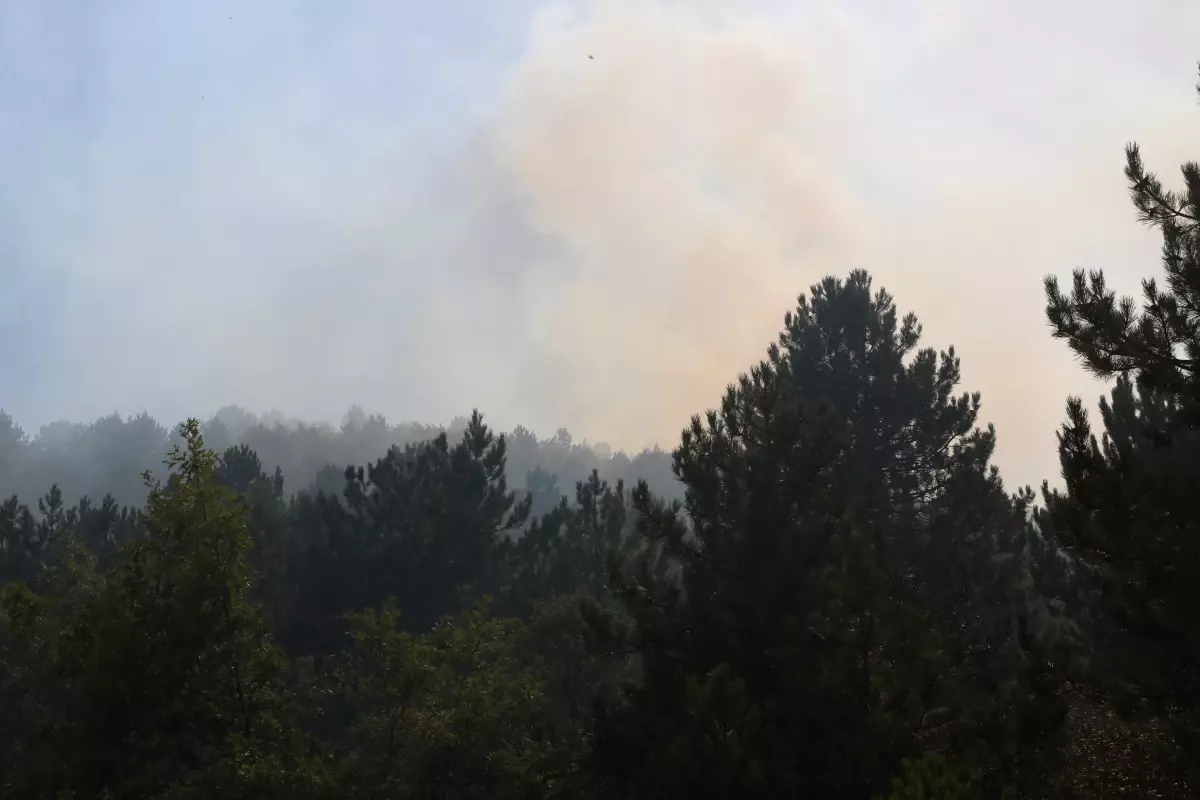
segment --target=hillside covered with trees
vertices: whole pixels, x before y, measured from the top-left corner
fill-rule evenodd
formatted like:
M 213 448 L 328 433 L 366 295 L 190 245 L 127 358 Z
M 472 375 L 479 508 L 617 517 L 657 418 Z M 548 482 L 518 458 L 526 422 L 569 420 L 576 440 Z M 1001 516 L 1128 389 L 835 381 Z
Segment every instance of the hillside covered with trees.
M 991 462 L 997 433 L 980 418 L 981 397 L 962 386 L 955 349 L 924 344 L 920 323 L 862 270 L 817 283 L 786 316 L 777 342 L 684 430 L 674 451 L 628 456 L 573 443 L 565 430 L 544 441 L 523 428 L 499 436 L 478 412 L 442 430 L 349 413 L 341 429 L 255 418 L 236 408 L 168 430 L 148 416 L 49 426 L 29 438 L 5 415 L 0 422 L 0 606 L 0 793 L 6 798 L 1086 798 L 1197 796 L 1200 774 L 1200 384 L 1200 165 L 1184 165 L 1182 192 L 1167 190 L 1130 145 L 1125 174 L 1137 216 L 1162 233 L 1161 276 L 1148 264 L 1141 302 L 1118 296 L 1098 272 L 1045 281 L 1051 333 L 1092 372 L 1115 380 L 1096 421 L 1071 397 L 1057 438 L 1063 488 L 1008 488 Z
M 115 413 L 85 424 L 62 421 L 46 425 L 31 436 L 9 416 L 0 410 L 0 493 L 39 498 L 51 486 L 58 486 L 66 502 L 73 503 L 85 496 L 97 498 L 109 496 L 122 505 L 141 506 L 149 495 L 141 474 L 148 467 L 157 478 L 166 477 L 164 457 L 172 445 L 184 443 L 177 431 L 146 414 L 126 418 Z M 352 407 L 338 427 L 288 419 L 278 412 L 260 416 L 229 405 L 200 425 L 207 447 L 221 454 L 233 446 L 251 450 L 268 473 L 281 472 L 288 497 L 302 491 L 341 494 L 345 465 L 374 463 L 392 448 L 429 441 L 444 433 L 456 443 L 468 427 L 468 418 L 458 417 L 445 427 L 415 423 L 389 424 L 386 418 Z M 558 498 L 594 470 L 609 482 L 647 480 L 653 491 L 671 499 L 682 499 L 682 493 L 671 473 L 671 453 L 657 448 L 630 455 L 601 444 L 574 441 L 569 431 L 561 429 L 544 439 L 523 426 L 506 433 L 506 474 L 511 487 L 537 495 L 535 509 L 546 510 L 539 502 L 557 503 Z

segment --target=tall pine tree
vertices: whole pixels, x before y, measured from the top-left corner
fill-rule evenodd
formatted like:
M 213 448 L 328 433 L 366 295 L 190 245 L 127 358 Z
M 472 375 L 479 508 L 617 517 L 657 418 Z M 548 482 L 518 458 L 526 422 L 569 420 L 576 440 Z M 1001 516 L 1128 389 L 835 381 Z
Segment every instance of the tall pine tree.
M 887 789 L 903 758 L 933 749 L 972 759 L 1002 778 L 1026 698 L 1018 625 L 1023 609 L 1015 584 L 1024 523 L 990 462 L 995 434 L 976 428 L 979 395 L 956 394 L 960 365 L 953 351 L 917 350 L 921 330 L 913 314 L 900 319 L 891 297 L 859 270 L 844 281 L 826 278 L 785 320 L 785 331 L 764 360 L 728 390 L 720 409 L 694 419 L 674 455 L 676 474 L 687 488 L 686 503 L 665 506 L 642 485 L 633 493 L 641 531 L 649 543 L 636 560 L 614 574 L 628 619 L 623 622 L 592 613 L 593 625 L 612 645 L 638 654 L 643 677 L 601 723 L 597 765 L 639 796 L 863 797 Z
M 1046 278 L 1047 312 L 1055 337 L 1065 339 L 1087 369 L 1099 376 L 1119 378 L 1109 400 L 1100 403 L 1104 430 L 1097 439 L 1080 399 L 1071 397 L 1058 439 L 1064 489 L 1047 492 L 1043 523 L 1086 571 L 1099 597 L 1096 624 L 1097 661 L 1110 664 L 1104 687 L 1171 720 L 1192 753 L 1200 744 L 1200 615 L 1200 514 L 1194 501 L 1200 481 L 1200 165 L 1190 162 L 1182 166 L 1182 191 L 1170 191 L 1145 167 L 1137 145 L 1127 147 L 1125 175 L 1138 218 L 1161 232 L 1165 289 L 1153 277 L 1143 280 L 1141 308 L 1132 297 L 1117 297 L 1100 272 L 1075 271 L 1069 293 L 1062 290 L 1054 277 Z

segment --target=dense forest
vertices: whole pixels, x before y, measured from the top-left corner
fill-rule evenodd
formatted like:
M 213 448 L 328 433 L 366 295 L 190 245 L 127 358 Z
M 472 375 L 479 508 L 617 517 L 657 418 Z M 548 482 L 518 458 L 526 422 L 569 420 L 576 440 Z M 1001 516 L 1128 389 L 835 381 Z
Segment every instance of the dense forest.
M 1112 385 L 1095 427 L 1080 398 L 1069 398 L 1057 440 L 1062 488 L 1008 489 L 991 461 L 996 433 L 980 421 L 981 396 L 962 390 L 958 356 L 922 345 L 920 324 L 862 271 L 820 281 L 786 314 L 778 341 L 683 431 L 675 450 L 630 456 L 572 441 L 565 430 L 543 441 L 524 428 L 499 436 L 477 412 L 442 429 L 389 423 L 353 409 L 339 430 L 228 409 L 169 431 L 147 416 L 48 426 L 31 438 L 4 415 L 0 421 L 0 596 L 0 778 L 4 798 L 1088 798 L 1197 796 L 1200 774 L 1200 373 L 1200 165 L 1183 166 L 1183 191 L 1167 190 L 1130 145 L 1125 173 L 1137 217 L 1162 233 L 1161 281 L 1146 277 L 1141 303 L 1110 290 L 1101 273 L 1075 272 L 1068 287 L 1045 280 L 1049 333 Z
M 88 424 L 57 422 L 45 426 L 29 438 L 11 417 L 0 410 L 0 493 L 40 498 L 50 486 L 58 486 L 65 504 L 73 504 L 83 497 L 110 497 L 122 506 L 142 506 L 149 493 L 142 474 L 148 467 L 156 478 L 166 478 L 164 456 L 171 446 L 184 443 L 178 430 L 171 430 L 147 414 L 127 418 L 115 413 Z M 259 416 L 229 405 L 199 427 L 207 448 L 223 454 L 232 446 L 254 453 L 268 474 L 280 473 L 289 499 L 299 491 L 339 495 L 343 489 L 345 465 L 374 463 L 392 448 L 428 442 L 444 433 L 451 442 L 459 442 L 470 421 L 460 416 L 444 427 L 414 423 L 391 425 L 381 415 L 368 415 L 358 406 L 347 412 L 338 428 L 326 424 L 308 424 L 287 418 L 278 412 Z M 604 444 L 576 443 L 564 428 L 543 439 L 521 426 L 506 434 L 506 475 L 510 488 L 534 495 L 534 514 L 539 516 L 594 471 L 610 483 L 646 480 L 653 492 L 667 499 L 683 499 L 682 489 L 671 473 L 671 453 L 652 448 L 630 456 Z

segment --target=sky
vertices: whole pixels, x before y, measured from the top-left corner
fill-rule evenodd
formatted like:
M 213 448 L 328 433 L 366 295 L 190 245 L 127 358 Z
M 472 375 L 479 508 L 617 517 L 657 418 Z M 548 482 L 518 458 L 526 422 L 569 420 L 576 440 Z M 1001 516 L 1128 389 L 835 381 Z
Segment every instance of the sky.
M 1122 178 L 1123 146 L 1134 139 L 1169 184 L 1200 141 L 1195 85 L 1200 5 L 1190 1 L 1003 0 L 667 0 L 317 1 L 16 0 L 0 7 L 0 405 L 31 431 L 50 420 L 147 411 L 165 421 L 208 415 L 224 404 L 334 422 L 355 402 L 397 421 L 444 422 L 477 406 L 501 429 L 522 423 L 545 435 L 562 425 L 579 438 L 631 449 L 676 442 L 690 415 L 716 405 L 726 384 L 763 356 L 799 294 L 823 277 L 862 267 L 924 323 L 924 345 L 957 348 L 966 389 L 983 393 L 982 420 L 998 427 L 998 461 L 1010 487 L 1057 475 L 1053 435 L 1069 393 L 1094 400 L 1103 390 L 1047 331 L 1042 276 L 1103 268 L 1115 288 L 1136 293 L 1141 277 L 1159 272 L 1157 238 L 1134 218 Z

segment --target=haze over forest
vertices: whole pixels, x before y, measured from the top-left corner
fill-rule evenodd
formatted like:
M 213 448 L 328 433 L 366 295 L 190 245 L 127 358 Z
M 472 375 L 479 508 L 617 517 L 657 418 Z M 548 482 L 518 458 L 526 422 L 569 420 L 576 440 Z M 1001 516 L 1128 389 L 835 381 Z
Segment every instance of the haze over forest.
M 329 3 L 264 3 L 8 3 L 0 11 L 0 240 L 2 404 L 30 434 L 49 421 L 148 412 L 165 425 L 229 405 L 336 424 L 354 403 L 398 422 L 447 423 L 479 406 L 502 431 L 523 424 L 546 438 L 557 430 L 631 451 L 673 442 L 691 414 L 712 404 L 731 378 L 759 357 L 797 295 L 823 276 L 863 267 L 923 320 L 927 342 L 962 355 L 965 385 L 982 391 L 985 417 L 999 428 L 998 461 L 1010 486 L 1057 479 L 1053 435 L 1066 394 L 1095 399 L 1103 389 L 1045 336 L 1041 276 L 1102 267 L 1114 287 L 1134 292 L 1157 239 L 1130 215 L 1117 176 L 1122 146 L 1133 136 L 1164 165 L 1184 162 L 1200 128 L 1186 82 L 1200 7 L 1180 0 L 1121 3 L 773 2 L 673 2 Z
M 779 800 L 1102 800 L 1200 797 L 1200 165 L 1195 3 L 955 3 L 944 0 L 607 0 L 413 3 L 171 2 L 0 4 L 0 702 L 0 796 L 17 800 Z

